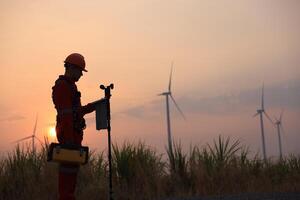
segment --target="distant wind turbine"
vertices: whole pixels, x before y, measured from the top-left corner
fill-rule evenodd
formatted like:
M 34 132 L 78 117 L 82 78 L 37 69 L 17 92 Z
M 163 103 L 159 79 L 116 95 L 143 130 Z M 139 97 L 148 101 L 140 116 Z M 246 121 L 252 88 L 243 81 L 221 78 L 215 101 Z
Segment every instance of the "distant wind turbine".
M 22 138 L 16 141 L 14 141 L 14 143 L 18 143 L 20 142 L 31 138 L 32 140 L 32 152 L 35 153 L 35 139 L 36 139 L 41 143 L 42 143 L 40 139 L 35 136 L 36 130 L 37 125 L 38 115 L 36 117 L 35 126 L 34 124 L 33 134 L 29 136 Z
M 282 160 L 282 149 L 281 134 L 281 129 L 283 133 L 282 118 L 283 114 L 283 110 L 282 109 L 280 116 L 278 120 L 275 116 L 274 119 L 275 117 L 275 122 L 274 124 L 277 128 L 278 136 L 279 146 L 280 160 Z
M 255 118 L 258 114 L 260 117 L 261 133 L 262 137 L 262 141 L 263 153 L 264 161 L 268 160 L 267 159 L 266 151 L 265 138 L 264 132 L 263 115 L 264 115 L 270 120 L 273 125 L 273 123 L 271 119 L 265 111 L 264 106 L 264 83 L 262 87 L 261 108 L 257 110 L 257 112 L 254 116 Z
M 168 91 L 162 93 L 158 95 L 161 96 L 165 96 L 166 98 L 166 108 L 167 122 L 168 140 L 169 151 L 172 153 L 173 153 L 172 146 L 172 137 L 171 133 L 170 116 L 169 101 L 169 97 L 171 98 L 175 105 L 178 110 L 183 118 L 186 119 L 183 113 L 176 102 L 172 95 L 171 90 L 172 75 L 173 69 L 173 62 L 172 62 L 170 75 L 169 80 Z

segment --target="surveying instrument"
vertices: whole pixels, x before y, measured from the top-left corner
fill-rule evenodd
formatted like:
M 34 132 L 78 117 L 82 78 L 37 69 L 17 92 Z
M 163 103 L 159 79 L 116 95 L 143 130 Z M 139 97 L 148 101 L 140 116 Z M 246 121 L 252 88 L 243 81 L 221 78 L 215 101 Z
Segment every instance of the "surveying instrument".
M 104 97 L 95 104 L 96 106 L 96 130 L 107 129 L 108 133 L 108 151 L 109 171 L 109 200 L 113 200 L 112 180 L 112 166 L 111 145 L 111 130 L 110 121 L 111 117 L 110 110 L 110 105 L 111 91 L 114 87 L 114 84 L 107 85 L 109 86 L 100 85 L 100 89 L 104 90 Z

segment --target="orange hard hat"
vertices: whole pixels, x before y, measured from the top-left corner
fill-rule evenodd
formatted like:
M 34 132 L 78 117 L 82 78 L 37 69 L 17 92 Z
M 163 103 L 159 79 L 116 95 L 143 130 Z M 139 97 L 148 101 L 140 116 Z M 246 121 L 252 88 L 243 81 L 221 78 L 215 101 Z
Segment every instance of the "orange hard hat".
M 81 54 L 77 53 L 73 53 L 68 56 L 67 57 L 64 62 L 67 63 L 74 65 L 78 67 L 82 70 L 86 72 L 88 71 L 85 68 L 85 64 L 86 66 L 84 58 Z

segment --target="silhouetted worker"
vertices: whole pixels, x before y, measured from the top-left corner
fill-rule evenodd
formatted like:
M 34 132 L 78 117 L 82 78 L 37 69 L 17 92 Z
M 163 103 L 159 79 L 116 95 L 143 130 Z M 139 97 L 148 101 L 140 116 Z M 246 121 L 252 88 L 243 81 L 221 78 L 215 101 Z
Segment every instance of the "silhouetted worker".
M 85 68 L 85 62 L 84 57 L 80 54 L 76 53 L 72 53 L 64 60 L 65 71 L 65 75 L 60 75 L 52 89 L 53 89 L 52 94 L 53 102 L 57 111 L 56 126 L 56 132 L 59 143 L 64 144 L 77 145 L 81 145 L 83 137 L 83 131 L 86 127 L 85 121 L 83 117 L 86 114 L 91 112 L 95 110 L 95 105 L 91 103 L 84 106 L 81 105 L 81 99 L 80 101 L 81 93 L 77 89 L 75 82 L 77 82 L 83 74 L 82 75 L 82 71 L 88 72 Z M 60 200 L 71 200 L 75 199 L 74 193 L 75 191 L 77 175 L 79 169 L 79 165 L 60 164 L 59 169 L 59 177 L 58 181 L 59 197 Z

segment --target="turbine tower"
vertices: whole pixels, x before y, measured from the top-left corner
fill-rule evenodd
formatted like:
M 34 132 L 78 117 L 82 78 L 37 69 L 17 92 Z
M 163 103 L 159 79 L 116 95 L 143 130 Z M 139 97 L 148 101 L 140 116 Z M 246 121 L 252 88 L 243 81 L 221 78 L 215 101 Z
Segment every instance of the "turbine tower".
M 283 133 L 282 118 L 283 114 L 283 110 L 282 109 L 280 116 L 278 120 L 275 116 L 274 119 L 275 117 L 275 122 L 274 124 L 277 128 L 278 135 L 279 147 L 279 152 L 280 160 L 282 160 L 282 148 L 281 133 L 281 129 Z
M 263 115 L 264 115 L 270 120 L 273 125 L 273 123 L 271 119 L 265 111 L 264 106 L 264 85 L 263 83 L 262 89 L 261 106 L 261 108 L 257 110 L 257 112 L 254 116 L 255 118 L 258 114 L 260 116 L 260 120 L 261 132 L 262 139 L 263 155 L 264 161 L 268 160 L 267 159 L 266 151 L 265 138 L 264 132 Z
M 172 137 L 171 133 L 170 116 L 169 101 L 169 97 L 171 98 L 175 105 L 177 109 L 180 113 L 183 118 L 185 119 L 185 117 L 183 113 L 176 102 L 173 96 L 172 97 L 171 86 L 172 78 L 173 66 L 173 62 L 172 62 L 170 75 L 169 80 L 168 91 L 164 92 L 158 95 L 161 96 L 165 96 L 166 98 L 166 109 L 167 123 L 168 141 L 168 145 L 170 153 L 173 153 L 172 146 Z
M 39 140 L 40 139 L 35 136 L 37 124 L 38 116 L 37 114 L 35 124 L 34 126 L 32 135 L 22 138 L 14 142 L 14 143 L 18 143 L 25 140 L 30 139 L 32 139 L 32 151 L 35 155 L 35 139 L 36 139 L 41 143 L 43 143 Z

